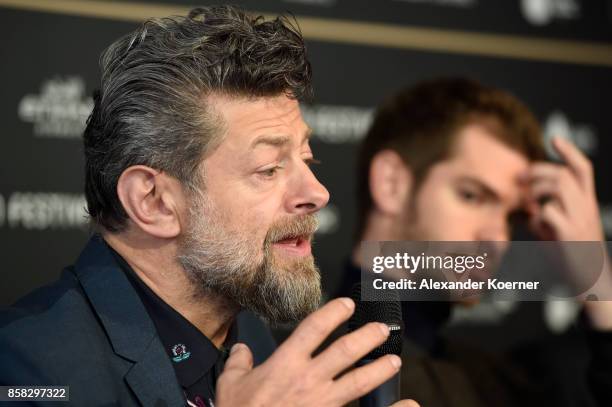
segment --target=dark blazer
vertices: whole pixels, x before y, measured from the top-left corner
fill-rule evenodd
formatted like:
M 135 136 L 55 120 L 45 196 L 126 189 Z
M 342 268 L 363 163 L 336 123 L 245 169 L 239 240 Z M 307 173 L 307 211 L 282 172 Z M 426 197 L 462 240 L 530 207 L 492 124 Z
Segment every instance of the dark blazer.
M 185 401 L 168 356 L 140 299 L 104 241 L 96 234 L 88 243 L 75 265 L 65 269 L 58 281 L 35 291 L 0 313 L 0 385 L 69 385 L 70 404 L 104 406 L 116 405 L 173 406 L 185 406 Z M 267 327 L 252 314 L 240 313 L 238 319 L 238 340 L 248 344 L 252 349 L 256 363 L 261 363 L 274 349 L 274 341 Z M 40 405 L 51 405 L 47 402 Z

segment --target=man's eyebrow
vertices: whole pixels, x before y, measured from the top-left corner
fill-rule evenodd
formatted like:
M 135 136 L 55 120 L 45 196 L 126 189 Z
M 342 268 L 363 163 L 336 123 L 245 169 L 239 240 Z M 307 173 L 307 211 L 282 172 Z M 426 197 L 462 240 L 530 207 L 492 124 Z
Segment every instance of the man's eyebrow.
M 291 140 L 289 136 L 283 135 L 276 135 L 274 136 L 268 135 L 259 137 L 253 141 L 251 145 L 251 150 L 260 145 L 267 145 L 276 147 L 280 147 L 290 143 Z M 300 145 L 302 145 L 310 139 L 313 132 L 312 128 L 308 128 L 302 139 Z
M 469 176 L 463 176 L 458 179 L 459 182 L 465 182 L 473 184 L 479 188 L 487 195 L 497 200 L 501 200 L 501 195 L 492 187 L 491 187 L 484 182 L 477 178 Z
M 253 141 L 251 145 L 251 150 L 260 145 L 267 145 L 271 146 L 280 147 L 289 143 L 291 139 L 287 136 L 283 135 L 279 135 L 275 136 L 265 136 L 259 137 Z

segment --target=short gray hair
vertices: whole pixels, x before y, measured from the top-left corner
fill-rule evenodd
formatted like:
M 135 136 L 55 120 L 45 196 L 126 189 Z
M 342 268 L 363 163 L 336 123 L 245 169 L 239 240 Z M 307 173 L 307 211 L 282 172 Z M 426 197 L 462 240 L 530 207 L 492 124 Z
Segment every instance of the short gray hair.
M 284 16 L 265 22 L 262 16 L 255 17 L 234 6 L 212 6 L 193 9 L 186 17 L 173 17 L 148 20 L 136 31 L 114 42 L 102 53 L 100 90 L 94 93 L 95 105 L 84 133 L 85 165 L 87 209 L 93 223 L 112 232 L 123 231 L 128 217 L 118 198 L 116 190 L 118 179 L 126 168 L 139 164 L 162 170 L 175 177 L 185 186 L 192 187 L 199 182 L 198 169 L 203 157 L 214 148 L 221 132 L 219 120 L 205 103 L 205 97 L 213 92 L 236 97 L 258 97 L 284 94 L 299 100 L 309 99 L 312 93 L 310 64 L 307 59 L 304 42 L 296 23 Z

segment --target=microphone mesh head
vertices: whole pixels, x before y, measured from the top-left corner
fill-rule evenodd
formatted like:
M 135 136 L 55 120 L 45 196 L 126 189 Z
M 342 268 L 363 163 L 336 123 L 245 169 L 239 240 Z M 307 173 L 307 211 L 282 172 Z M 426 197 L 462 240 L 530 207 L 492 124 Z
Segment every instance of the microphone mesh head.
M 374 359 L 387 354 L 393 354 L 400 355 L 402 350 L 403 337 L 402 339 L 403 323 L 400 302 L 398 292 L 391 290 L 375 290 L 375 301 L 361 301 L 361 283 L 356 283 L 351 292 L 351 297 L 356 304 L 355 311 L 349 321 L 349 331 L 353 331 L 370 322 L 382 322 L 387 324 L 390 328 L 390 335 L 384 343 L 370 352 L 364 359 Z

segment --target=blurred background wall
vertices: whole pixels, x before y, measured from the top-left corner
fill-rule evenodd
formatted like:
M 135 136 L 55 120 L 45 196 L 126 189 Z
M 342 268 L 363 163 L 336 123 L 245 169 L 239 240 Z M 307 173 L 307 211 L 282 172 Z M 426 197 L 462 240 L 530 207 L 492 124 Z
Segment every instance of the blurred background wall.
M 304 118 L 314 130 L 313 150 L 323 163 L 314 170 L 332 194 L 329 206 L 321 212 L 321 228 L 314 248 L 327 290 L 334 287 L 351 248 L 354 219 L 354 158 L 357 144 L 368 127 L 374 107 L 397 88 L 439 75 L 466 75 L 514 93 L 532 108 L 544 126 L 546 139 L 555 133 L 572 139 L 593 161 L 605 232 L 612 237 L 612 164 L 606 152 L 612 151 L 612 102 L 612 0 L 527 0 L 517 1 L 471 0 L 262 0 L 231 2 L 267 16 L 290 10 L 297 18 L 307 42 L 314 71 L 315 104 L 303 107 Z M 91 96 L 98 82 L 98 56 L 112 41 L 133 29 L 147 17 L 184 14 L 193 6 L 217 2 L 166 0 L 160 2 L 45 0 L 0 0 L 0 113 L 0 271 L 0 306 L 9 304 L 33 288 L 56 278 L 63 267 L 73 262 L 88 237 L 83 208 L 83 164 L 81 134 L 93 104 Z

